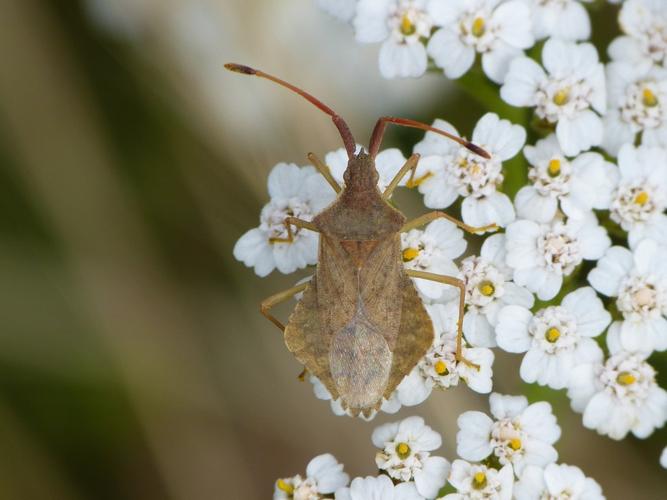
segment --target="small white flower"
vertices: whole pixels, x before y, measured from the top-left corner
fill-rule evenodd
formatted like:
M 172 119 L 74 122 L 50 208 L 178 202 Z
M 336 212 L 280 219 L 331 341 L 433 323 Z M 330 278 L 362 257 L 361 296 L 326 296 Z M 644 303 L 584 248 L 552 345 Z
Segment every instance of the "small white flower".
M 254 267 L 256 274 L 261 277 L 268 275 L 275 267 L 281 272 L 287 274 L 317 262 L 318 237 L 317 233 L 292 226 L 293 242 L 287 242 L 288 233 L 284 223 L 286 216 L 292 216 L 309 221 L 335 199 L 335 193 L 320 174 L 313 167 L 299 167 L 293 164 L 280 163 L 274 167 L 268 178 L 268 189 L 271 201 L 261 209 L 260 226 L 245 233 L 237 242 L 233 251 L 234 257 L 249 267 Z
M 592 286 L 601 293 L 610 297 L 617 297 L 616 304 L 619 311 L 623 316 L 623 321 L 616 321 L 610 329 L 608 336 L 609 343 L 618 341 L 623 349 L 635 352 L 649 353 L 655 350 L 664 351 L 667 347 L 667 262 L 665 258 L 667 249 L 651 240 L 643 240 L 636 247 L 633 252 L 623 247 L 616 246 L 609 249 L 590 273 L 588 279 Z
M 364 43 L 372 43 L 383 42 L 380 50 L 379 61 L 380 72 L 385 78 L 404 77 L 419 77 L 425 73 L 427 66 L 427 53 L 422 41 L 430 36 L 434 21 L 426 9 L 427 0 L 359 0 L 355 17 L 353 21 L 357 41 Z
M 667 216 L 664 212 L 667 207 L 667 150 L 660 148 L 641 146 L 636 148 L 630 144 L 626 144 L 621 149 L 618 156 L 620 178 L 613 194 L 610 206 L 610 217 L 628 232 L 628 240 L 631 247 L 635 246 L 637 242 L 645 238 L 651 238 L 667 243 Z
M 473 64 L 477 53 L 481 54 L 482 66 L 485 74 L 496 83 L 502 83 L 511 60 L 521 54 L 523 50 L 531 47 L 534 43 L 531 21 L 531 14 L 528 6 L 517 0 L 504 1 L 500 0 L 463 0 L 454 2 L 442 2 L 434 1 L 430 3 L 429 10 L 436 24 L 442 26 L 430 39 L 427 46 L 428 53 L 439 67 L 443 68 L 445 75 L 449 78 L 456 79 L 468 71 Z
M 667 445 L 662 451 L 660 457 L 660 461 L 659 459 L 660 464 L 663 468 L 667 469 Z
M 556 216 L 559 205 L 567 215 L 580 216 L 592 209 L 608 209 L 611 202 L 611 196 L 618 179 L 617 167 L 603 159 L 601 154 L 590 152 L 584 153 L 573 159 L 566 158 L 559 145 L 556 136 L 551 134 L 547 138 L 540 140 L 533 146 L 526 146 L 523 151 L 531 166 L 528 176 L 532 184 L 521 188 L 516 195 L 515 202 L 518 217 L 545 223 L 549 222 Z
M 514 219 L 514 209 L 508 196 L 498 191 L 498 187 L 503 181 L 502 162 L 515 156 L 522 149 L 526 136 L 525 129 L 506 120 L 501 120 L 495 113 L 487 113 L 477 122 L 472 135 L 472 142 L 484 149 L 491 155 L 491 159 L 486 159 L 443 137 L 428 131 L 423 140 L 415 146 L 414 151 L 423 156 L 418 165 L 413 183 L 424 196 L 424 204 L 431 208 L 447 208 L 460 196 L 464 196 L 461 210 L 463 222 L 472 226 L 485 226 L 493 223 L 504 227 Z M 458 135 L 455 129 L 447 122 L 436 120 L 433 126 Z
M 329 401 L 333 413 L 338 416 L 344 416 L 342 415 L 352 416 L 350 409 L 344 409 L 340 398 L 334 400 L 329 392 L 321 381 L 316 377 L 311 375 L 307 378 L 313 386 L 313 391 L 317 399 Z M 389 399 L 383 399 L 380 409 L 383 413 L 393 414 L 399 411 L 401 404 L 399 400 L 397 391 L 394 391 Z M 374 419 L 378 412 L 372 412 L 368 417 L 360 412 L 358 417 L 366 421 L 370 421 Z
M 626 0 L 619 14 L 619 23 L 625 35 L 617 37 L 610 45 L 608 51 L 612 60 L 618 60 L 638 64 L 648 62 L 663 66 L 667 58 L 667 4 L 662 0 Z
M 506 265 L 505 235 L 497 234 L 486 238 L 481 248 L 480 255 L 467 257 L 461 263 L 461 275 L 466 284 L 466 312 L 464 317 L 463 328 L 466 338 L 473 346 L 490 347 L 496 347 L 496 341 L 493 329 L 497 322 L 498 313 L 503 306 L 513 304 L 527 308 L 531 308 L 534 302 L 533 296 L 527 289 L 512 282 L 512 269 Z
M 414 483 L 402 483 L 394 486 L 390 478 L 384 475 L 376 477 L 368 476 L 364 478 L 355 478 L 351 483 L 350 487 L 341 488 L 335 492 L 335 500 L 423 500 L 423 497 L 418 493 Z
M 653 66 L 650 62 L 635 64 L 624 62 L 615 62 L 607 65 L 608 112 L 603 121 L 605 130 L 602 145 L 610 154 L 616 156 L 624 143 L 635 143 L 636 136 L 641 133 L 641 145 L 667 146 L 667 71 Z
M 613 344 L 609 344 L 611 356 L 605 362 L 578 365 L 572 370 L 568 392 L 572 409 L 583 414 L 583 425 L 615 440 L 621 440 L 630 432 L 639 438 L 646 438 L 657 428 L 662 427 L 667 420 L 667 392 L 658 386 L 655 379 L 656 372 L 645 360 L 644 355 L 621 350 Z
M 442 443 L 441 436 L 426 425 L 421 417 L 413 416 L 401 421 L 382 425 L 374 430 L 372 436 L 372 443 L 381 450 L 376 455 L 375 461 L 379 469 L 384 471 L 393 479 L 401 482 L 414 481 L 418 492 L 425 497 L 432 498 L 436 497 L 439 490 L 444 486 L 451 465 L 445 458 L 432 456 L 430 452 L 440 447 Z
M 455 276 L 459 273 L 452 259 L 459 257 L 465 251 L 466 243 L 462 231 L 452 223 L 444 219 L 437 219 L 426 226 L 425 230 L 414 229 L 406 233 L 401 233 L 402 251 L 402 258 L 406 268 L 416 270 L 451 276 Z M 419 292 L 431 300 L 445 301 L 458 295 L 458 289 L 429 280 L 419 279 L 413 279 Z
M 513 60 L 501 90 L 501 97 L 511 105 L 536 108 L 535 112 L 539 118 L 551 124 L 556 124 L 556 135 L 563 152 L 568 156 L 573 156 L 601 143 L 603 135 L 602 119 L 595 113 L 604 114 L 606 107 L 605 77 L 603 65 L 599 61 L 597 52 L 594 46 L 588 43 L 578 44 L 550 38 L 543 47 L 542 60 L 545 70 L 533 60 L 527 57 L 520 57 Z
M 551 37 L 569 41 L 585 40 L 590 38 L 591 28 L 589 15 L 585 8 L 580 2 L 588 2 L 592 0 L 524 0 L 530 7 L 532 11 L 532 19 L 535 36 L 538 40 Z
M 597 260 L 602 256 L 611 243 L 605 229 L 599 226 L 593 214 L 580 218 L 568 218 L 566 223 L 556 218 L 549 224 L 540 224 L 526 220 L 519 220 L 509 225 L 506 232 L 507 264 L 514 269 L 514 280 L 516 284 L 524 286 L 536 294 L 540 300 L 549 300 L 556 296 L 561 287 L 564 276 L 568 276 L 583 260 Z
M 565 464 L 549 464 L 544 469 L 534 466 L 527 466 L 514 487 L 514 500 L 556 500 L 560 499 L 577 500 L 605 500 L 601 487 L 596 481 L 585 476 L 583 472 L 578 467 Z
M 457 493 L 445 495 L 442 499 L 449 500 L 481 500 L 485 499 L 502 500 L 510 500 L 512 496 L 514 477 L 512 466 L 508 464 L 498 470 L 479 464 L 474 464 L 458 459 L 453 462 L 449 482 L 456 488 Z
M 542 467 L 557 460 L 558 454 L 552 445 L 559 439 L 561 431 L 552 412 L 551 405 L 546 402 L 539 402 L 529 405 L 525 396 L 504 396 L 493 392 L 490 397 L 490 408 L 495 420 L 480 411 L 467 411 L 458 417 L 457 454 L 467 460 L 480 461 L 492 454 L 498 459 L 501 465 L 512 464 L 516 474 L 520 474 L 526 465 L 537 465 Z
M 526 308 L 518 306 L 507 306 L 500 311 L 496 329 L 499 347 L 509 352 L 526 353 L 521 364 L 520 373 L 522 380 L 531 383 L 537 382 L 555 389 L 561 389 L 567 386 L 570 372 L 575 365 L 594 362 L 602 359 L 603 355 L 602 351 L 593 338 L 601 334 L 611 321 L 611 317 L 591 287 L 584 287 L 570 293 L 564 297 L 561 306 L 550 306 L 533 314 Z
M 421 403 L 428 398 L 434 388 L 447 389 L 457 385 L 461 379 L 473 390 L 480 393 L 489 393 L 492 388 L 492 366 L 494 358 L 493 352 L 489 349 L 480 347 L 469 347 L 464 340 L 461 348 L 463 357 L 472 363 L 476 364 L 479 368 L 471 366 L 463 362 L 457 362 L 455 356 L 456 348 L 458 310 L 458 301 L 453 301 L 447 304 L 432 304 L 425 306 L 433 322 L 435 336 L 433 344 L 427 353 L 409 375 L 404 378 L 397 388 L 398 399 L 401 404 L 407 406 L 414 406 Z
M 305 479 L 298 475 L 288 478 L 279 479 L 275 482 L 273 500 L 289 499 L 296 500 L 319 500 L 325 495 L 334 493 L 338 489 L 348 485 L 349 477 L 343 470 L 343 465 L 338 462 L 332 454 L 323 454 L 312 459 L 307 466 Z
M 317 5 L 323 10 L 334 17 L 342 21 L 347 22 L 351 20 L 355 13 L 358 0 L 316 0 Z
M 378 190 L 384 191 L 405 163 L 406 159 L 398 148 L 389 148 L 378 153 L 375 159 L 375 166 L 379 176 L 378 183 Z M 349 159 L 345 148 L 340 148 L 325 155 L 325 163 L 328 167 L 333 178 L 342 186 L 345 184 L 344 179 L 344 173 L 348 165 Z M 399 186 L 405 186 L 407 179 L 407 175 L 399 182 Z M 357 145 L 356 150 L 357 154 L 361 150 L 361 146 Z

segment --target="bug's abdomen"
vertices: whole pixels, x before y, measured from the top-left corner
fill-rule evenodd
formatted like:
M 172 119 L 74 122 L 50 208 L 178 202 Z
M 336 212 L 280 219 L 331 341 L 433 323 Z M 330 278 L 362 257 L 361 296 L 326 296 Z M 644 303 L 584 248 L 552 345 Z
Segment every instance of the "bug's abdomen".
M 360 304 L 355 314 L 349 323 L 334 334 L 329 355 L 331 374 L 337 389 L 345 405 L 350 408 L 367 408 L 375 406 L 381 400 L 387 384 L 391 370 L 393 355 L 385 338 L 379 331 L 366 317 Z

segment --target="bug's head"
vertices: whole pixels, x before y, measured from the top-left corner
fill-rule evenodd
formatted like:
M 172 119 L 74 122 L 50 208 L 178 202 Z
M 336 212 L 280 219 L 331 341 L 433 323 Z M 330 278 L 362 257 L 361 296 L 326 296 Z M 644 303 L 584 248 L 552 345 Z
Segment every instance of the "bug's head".
M 358 154 L 352 156 L 348 162 L 348 166 L 344 174 L 344 178 L 346 189 L 353 191 L 366 191 L 376 189 L 379 178 L 379 175 L 375 167 L 374 159 L 362 149 Z

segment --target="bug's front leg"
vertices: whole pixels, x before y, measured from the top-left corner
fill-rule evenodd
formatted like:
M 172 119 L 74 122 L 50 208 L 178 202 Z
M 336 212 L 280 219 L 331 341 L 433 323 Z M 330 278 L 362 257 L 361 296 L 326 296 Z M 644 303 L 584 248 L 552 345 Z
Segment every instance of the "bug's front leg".
M 309 282 L 305 282 L 277 293 L 263 300 L 260 304 L 260 309 L 261 313 L 282 331 L 284 332 L 285 326 L 269 312 L 275 306 L 289 299 L 298 293 L 303 291 L 308 286 Z
M 472 233 L 484 233 L 482 232 L 497 230 L 498 226 L 495 224 L 491 224 L 486 226 L 476 227 L 470 226 L 442 211 L 434 211 L 422 215 L 408 222 L 401 228 L 401 232 L 405 232 L 420 227 L 429 223 L 430 222 L 439 218 L 443 218 L 453 223 L 465 231 Z
M 399 183 L 407 173 L 409 171 L 411 172 L 410 179 L 411 181 L 413 179 L 415 172 L 417 166 L 420 158 L 419 154 L 415 153 L 409 157 L 405 163 L 399 171 L 394 177 L 388 186 L 382 194 L 384 200 L 390 199 L 389 198 Z
M 463 320 L 465 312 L 465 299 L 466 287 L 465 282 L 457 278 L 438 274 L 409 269 L 406 269 L 406 273 L 411 277 L 429 280 L 457 287 L 460 291 L 457 331 L 455 358 L 457 362 L 462 362 L 468 366 L 479 370 L 480 366 L 464 358 L 462 354 L 463 326 Z
M 310 230 L 315 232 L 319 232 L 318 228 L 312 223 L 308 221 L 294 217 L 289 216 L 285 218 L 284 222 L 287 232 L 287 237 L 278 237 L 270 238 L 269 241 L 271 243 L 292 243 L 294 240 L 294 236 L 292 230 L 292 226 L 295 226 L 304 229 Z
M 318 171 L 321 174 L 334 190 L 337 194 L 341 191 L 341 187 L 338 183 L 333 177 L 329 168 L 321 159 L 311 152 L 312 153 L 308 153 L 307 157 L 309 161 Z

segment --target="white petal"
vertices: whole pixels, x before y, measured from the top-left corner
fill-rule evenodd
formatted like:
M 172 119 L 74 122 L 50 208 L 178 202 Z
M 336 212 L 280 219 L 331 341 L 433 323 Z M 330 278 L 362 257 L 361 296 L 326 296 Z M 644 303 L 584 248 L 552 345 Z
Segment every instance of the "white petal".
M 463 329 L 466 339 L 472 346 L 487 347 L 496 347 L 496 341 L 493 329 L 485 315 L 470 311 L 465 314 L 463 324 Z
M 420 404 L 428 398 L 432 391 L 432 386 L 427 384 L 421 375 L 418 367 L 415 367 L 401 382 L 397 388 L 399 401 L 406 406 L 414 406 Z
M 423 463 L 423 469 L 414 474 L 414 479 L 417 490 L 421 495 L 427 498 L 435 498 L 441 488 L 445 485 L 448 474 L 449 476 L 450 464 L 445 458 L 434 456 L 429 456 Z
M 484 198 L 475 198 L 470 196 L 464 199 L 461 209 L 462 218 L 465 223 L 474 227 L 480 227 L 492 224 L 495 224 L 501 227 L 505 227 L 515 219 L 515 215 L 513 206 L 509 198 L 505 193 L 495 192 Z
M 517 215 L 521 218 L 532 220 L 542 223 L 549 223 L 554 217 L 558 207 L 558 202 L 557 198 L 550 196 L 543 196 L 532 186 L 523 186 L 517 193 L 514 202 L 516 207 Z
M 496 419 L 513 418 L 523 412 L 528 406 L 528 399 L 524 396 L 510 396 L 497 393 L 492 393 L 489 398 L 490 409 L 492 414 Z
M 482 55 L 482 67 L 485 74 L 494 82 L 502 85 L 509 70 L 511 62 L 516 58 L 524 54 L 521 50 L 506 43 L 499 43 L 494 49 Z
M 443 68 L 446 76 L 451 79 L 457 79 L 469 70 L 473 63 L 475 58 L 475 51 L 472 47 L 464 45 L 456 33 L 447 28 L 444 28 L 437 31 L 430 39 L 427 46 L 427 52 L 433 59 L 437 66 Z
M 567 156 L 574 156 L 601 143 L 603 132 L 603 126 L 600 117 L 591 110 L 585 110 L 571 118 L 564 117 L 560 119 L 556 127 L 556 134 L 562 149 Z
M 540 85 L 546 78 L 544 71 L 535 61 L 527 57 L 520 57 L 513 60 L 511 63 L 503 85 L 500 90 L 500 94 L 503 100 L 514 106 L 535 106 L 536 102 L 536 93 Z
M 424 46 L 420 43 L 400 44 L 391 39 L 384 42 L 380 50 L 379 59 L 379 66 L 382 76 L 389 79 L 397 77 L 411 77 L 415 78 L 424 74 L 427 67 L 427 55 Z
M 595 337 L 604 331 L 611 321 L 611 315 L 605 310 L 602 302 L 597 296 L 593 288 L 589 287 L 582 287 L 570 293 L 563 298 L 561 305 L 575 316 L 577 332 L 582 336 L 591 337 Z
M 483 413 L 476 411 L 467 411 L 460 415 L 457 420 L 459 431 L 457 435 L 457 454 L 464 459 L 476 461 L 483 459 L 493 452 L 493 447 L 490 441 L 490 434 L 493 423 L 493 420 Z
M 268 275 L 275 267 L 275 262 L 271 246 L 268 242 L 268 235 L 258 228 L 254 228 L 246 232 L 236 243 L 233 250 L 234 257 L 249 267 L 254 267 L 256 274 L 261 277 Z
M 472 135 L 472 139 L 474 143 L 483 145 L 502 161 L 508 160 L 516 155 L 521 149 L 525 143 L 526 137 L 526 131 L 522 126 L 513 124 L 507 120 L 501 120 L 497 114 L 493 113 L 486 113 L 478 122 L 475 127 Z
M 598 262 L 597 266 L 589 273 L 588 278 L 589 283 L 599 292 L 608 296 L 617 296 L 622 279 L 628 274 L 633 267 L 633 255 L 628 249 L 616 246 L 608 249 L 606 253 Z
M 530 48 L 534 43 L 534 39 L 532 30 L 531 11 L 528 5 L 520 1 L 514 1 L 510 0 L 499 5 L 493 13 L 492 20 L 499 25 L 498 37 L 509 45 L 516 48 L 525 49 Z
M 525 352 L 529 349 L 531 342 L 531 337 L 528 332 L 528 327 L 529 323 L 532 318 L 532 314 L 528 309 L 518 306 L 514 306 L 510 305 L 503 308 L 498 315 L 498 320 L 496 326 L 497 343 L 504 351 L 518 353 Z

